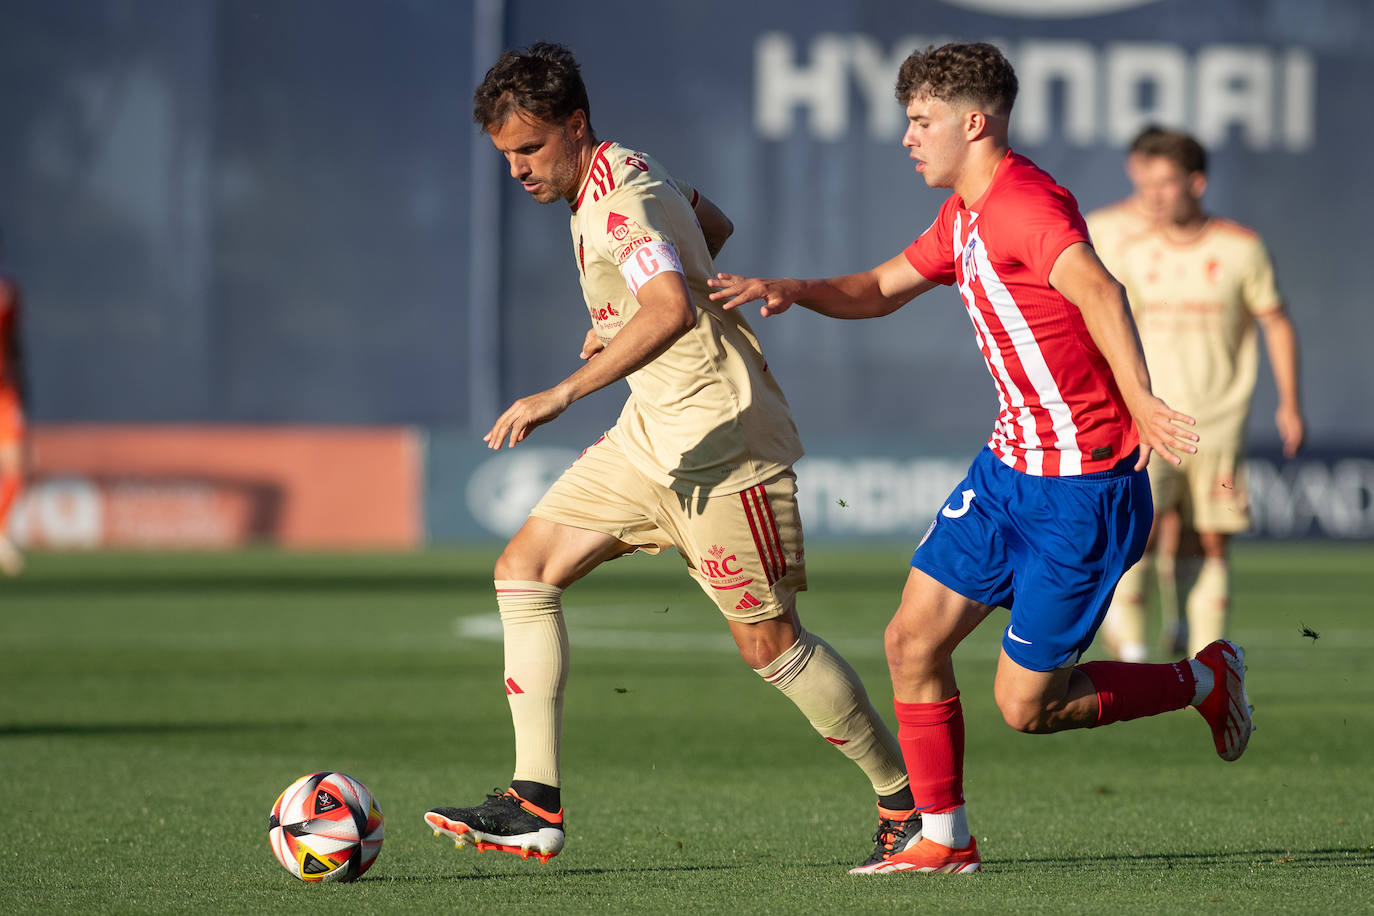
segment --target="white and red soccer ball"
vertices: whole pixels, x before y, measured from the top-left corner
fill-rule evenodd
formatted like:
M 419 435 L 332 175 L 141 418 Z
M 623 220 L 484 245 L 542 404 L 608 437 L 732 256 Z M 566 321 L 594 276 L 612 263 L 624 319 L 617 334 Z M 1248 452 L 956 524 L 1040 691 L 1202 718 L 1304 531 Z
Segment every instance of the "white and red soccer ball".
M 269 844 L 276 858 L 287 871 L 305 882 L 352 881 L 361 876 L 375 861 L 382 845 L 384 833 L 383 816 L 377 801 L 360 781 L 345 774 L 326 771 L 303 776 L 284 790 L 273 805 L 269 821 Z

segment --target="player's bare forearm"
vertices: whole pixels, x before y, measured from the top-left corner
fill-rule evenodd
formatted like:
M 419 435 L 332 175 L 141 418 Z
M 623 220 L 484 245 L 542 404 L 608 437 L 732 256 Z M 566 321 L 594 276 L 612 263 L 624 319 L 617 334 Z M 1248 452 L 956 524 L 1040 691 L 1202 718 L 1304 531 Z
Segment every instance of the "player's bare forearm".
M 1299 355 L 1296 331 L 1285 310 L 1281 308 L 1257 317 L 1265 342 L 1278 394 L 1278 404 L 1275 419 L 1286 457 L 1295 457 L 1302 444 L 1305 434 L 1299 391 Z
M 1195 424 L 1193 418 L 1172 408 L 1153 394 L 1148 370 L 1139 338 L 1123 288 L 1103 267 L 1090 246 L 1077 242 L 1061 254 L 1049 276 L 1050 284 L 1074 304 L 1082 314 L 1087 331 L 1106 361 L 1139 432 L 1141 446 L 1137 469 L 1145 468 L 1151 451 L 1158 452 L 1166 460 L 1176 465 L 1181 463 L 1180 453 L 1195 453 L 1198 435 L 1185 427 Z
M 723 303 L 723 308 L 732 309 L 752 301 L 763 301 L 759 313 L 765 317 L 783 313 L 794 303 L 828 317 L 840 319 L 859 319 L 886 316 L 935 285 L 916 272 L 902 254 L 865 272 L 822 279 L 752 278 L 721 272 L 706 282 L 716 290 L 709 298 Z
M 518 400 L 507 409 L 483 438 L 490 449 L 499 449 L 507 444 L 512 447 L 525 439 L 534 429 L 555 419 L 575 401 L 624 378 L 653 361 L 696 324 L 696 312 L 680 274 L 669 272 L 653 278 L 642 287 L 638 297 L 640 308 L 609 343 L 586 356 L 585 364 L 553 388 Z

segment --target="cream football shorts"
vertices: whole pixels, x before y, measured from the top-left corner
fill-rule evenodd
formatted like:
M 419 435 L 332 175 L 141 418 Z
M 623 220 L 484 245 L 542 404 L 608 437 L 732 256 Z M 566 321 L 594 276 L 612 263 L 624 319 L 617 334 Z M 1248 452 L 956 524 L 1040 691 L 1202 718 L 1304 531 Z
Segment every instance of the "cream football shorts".
M 1243 462 L 1237 452 L 1201 452 L 1183 456 L 1182 466 L 1175 466 L 1153 455 L 1148 465 L 1149 475 L 1156 515 L 1177 510 L 1183 523 L 1200 532 L 1230 534 L 1248 530 L 1251 525 L 1249 499 Z
M 563 473 L 531 511 L 530 515 L 560 524 L 602 532 L 651 555 L 674 546 L 686 562 L 690 574 L 727 618 L 748 624 L 784 615 L 794 604 L 796 593 L 806 589 L 802 527 L 797 506 L 795 475 L 790 470 L 738 493 L 693 498 L 650 480 L 634 470 L 620 448 L 604 438 L 593 444 Z

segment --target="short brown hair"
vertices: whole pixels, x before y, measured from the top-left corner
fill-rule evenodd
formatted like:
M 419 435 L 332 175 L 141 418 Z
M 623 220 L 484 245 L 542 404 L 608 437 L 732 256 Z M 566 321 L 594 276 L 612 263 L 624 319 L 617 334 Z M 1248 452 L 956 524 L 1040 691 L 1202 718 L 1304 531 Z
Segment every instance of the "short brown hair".
M 1167 129 L 1156 123 L 1150 123 L 1143 126 L 1130 143 L 1128 152 L 1132 154 L 1141 153 L 1143 147 L 1148 145 L 1153 139 L 1167 132 Z
M 1191 135 L 1175 130 L 1164 130 L 1143 139 L 1140 143 L 1132 148 L 1132 152 L 1145 157 L 1161 157 L 1169 159 L 1177 165 L 1186 173 L 1207 173 L 1207 154 L 1203 146 Z
M 504 52 L 474 93 L 474 121 L 485 131 L 504 122 L 518 108 L 541 121 L 558 123 L 580 108 L 586 116 L 590 128 L 590 108 L 586 90 L 575 58 L 567 47 L 549 42 L 536 42 L 528 47 Z
M 945 102 L 967 100 L 996 114 L 1008 117 L 1017 94 L 1018 81 L 1012 66 L 996 46 L 986 43 L 949 43 L 937 48 L 930 45 L 909 55 L 900 67 L 895 92 L 897 101 L 905 106 L 917 95 L 926 95 Z

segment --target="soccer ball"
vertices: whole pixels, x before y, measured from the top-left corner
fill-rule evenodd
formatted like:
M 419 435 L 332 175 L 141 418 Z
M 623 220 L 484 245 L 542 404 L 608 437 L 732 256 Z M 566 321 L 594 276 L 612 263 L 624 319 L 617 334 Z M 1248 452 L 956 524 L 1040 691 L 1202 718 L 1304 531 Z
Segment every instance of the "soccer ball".
M 377 801 L 359 780 L 341 773 L 325 771 L 302 776 L 284 790 L 273 805 L 269 821 L 269 844 L 276 858 L 289 873 L 306 882 L 338 881 L 345 882 L 357 879 L 373 864 L 381 848 L 384 834 L 383 816 Z

